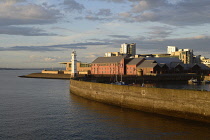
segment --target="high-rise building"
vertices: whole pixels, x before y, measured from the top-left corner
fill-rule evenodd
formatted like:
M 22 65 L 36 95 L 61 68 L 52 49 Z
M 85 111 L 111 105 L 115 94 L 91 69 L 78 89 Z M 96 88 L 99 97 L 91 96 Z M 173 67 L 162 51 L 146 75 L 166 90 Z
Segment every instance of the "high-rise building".
M 194 63 L 194 59 L 193 50 L 191 49 L 179 49 L 178 51 L 172 52 L 171 51 L 171 56 L 176 56 L 185 64 L 190 64 Z
M 167 46 L 167 53 L 170 54 L 173 52 L 179 51 L 177 50 L 179 49 L 175 46 Z
M 120 53 L 123 54 L 133 56 L 137 55 L 136 54 L 136 43 L 130 43 L 132 44 L 123 43 L 125 44 L 121 44 Z

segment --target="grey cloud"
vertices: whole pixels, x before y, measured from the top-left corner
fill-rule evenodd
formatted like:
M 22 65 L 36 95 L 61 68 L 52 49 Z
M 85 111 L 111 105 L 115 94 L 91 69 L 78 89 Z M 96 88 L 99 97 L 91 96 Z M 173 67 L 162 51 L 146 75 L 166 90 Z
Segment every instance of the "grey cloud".
M 74 47 L 68 46 L 66 43 L 65 45 L 61 45 L 47 46 L 20 46 L 8 47 L 0 48 L 0 51 L 36 51 L 40 52 L 47 51 L 60 51 L 64 50 L 61 48 L 76 49 L 86 49 L 86 47 Z
M 84 18 L 88 20 L 89 20 L 98 21 L 96 20 L 101 21 L 108 21 L 113 20 L 112 14 L 113 16 L 113 14 L 110 9 L 99 9 L 97 12 L 93 13 L 92 11 L 88 11 L 86 16 Z M 76 18 L 78 19 L 82 19 L 81 16 L 80 18 Z
M 167 27 L 163 27 L 156 26 L 148 28 L 152 31 L 146 33 L 148 34 L 150 39 L 159 38 L 163 39 L 167 37 L 172 33 L 173 29 L 174 28 Z
M 119 14 L 122 16 L 121 20 L 123 20 L 123 17 L 126 17 L 125 21 L 128 22 L 144 22 L 148 21 L 155 22 L 159 22 L 172 25 L 184 26 L 185 25 L 198 25 L 208 23 L 210 22 L 209 14 L 210 12 L 210 1 L 208 0 L 204 0 L 200 1 L 196 0 L 184 1 L 180 1 L 176 3 L 171 3 L 170 4 L 168 0 L 140 0 L 138 4 L 136 6 L 136 2 L 133 1 L 134 3 L 131 8 L 132 9 L 126 13 Z M 126 15 L 130 15 L 129 17 Z
M 97 14 L 97 15 L 102 16 L 111 16 L 112 14 L 110 9 L 100 9 L 98 13 Z
M 30 36 L 54 36 L 57 34 L 50 34 L 45 32 L 44 30 L 36 28 L 25 27 L 9 26 L 0 26 L 0 34 L 15 35 Z
M 15 46 L 13 47 L 8 47 L 0 48 L 0 51 L 59 51 L 59 50 L 52 48 L 51 48 L 48 46 Z
M 84 49 L 88 48 L 85 46 L 98 45 L 107 45 L 110 43 L 96 42 L 88 42 L 86 43 L 81 43 L 65 44 L 52 45 L 48 46 L 22 46 L 6 47 L 0 47 L 0 51 L 41 51 L 39 52 L 48 51 L 63 51 L 63 49 Z
M 83 43 L 78 43 L 66 44 L 54 45 L 50 46 L 53 47 L 68 48 L 73 48 L 73 47 L 81 49 L 86 49 L 85 45 L 86 46 L 89 46 L 94 45 L 92 46 L 103 45 L 107 45 L 110 43 L 102 42 L 87 42 Z M 83 46 L 85 47 L 82 47 Z
M 119 3 L 126 2 L 128 0 L 94 0 L 97 1 L 101 1 L 112 2 Z
M 99 20 L 97 21 L 107 21 L 111 19 L 109 18 L 104 18 L 96 16 L 86 16 L 85 19 L 95 21 Z M 79 19 L 81 19 L 80 17 Z
M 68 32 L 74 32 L 74 31 L 67 28 L 57 27 L 53 27 L 50 29 L 57 30 Z
M 117 38 L 130 38 L 130 36 L 126 35 L 109 35 L 110 37 Z
M 137 3 L 135 3 L 131 6 L 133 7 L 132 10 L 134 12 L 138 12 L 136 13 L 141 12 L 152 9 L 153 8 L 155 8 L 161 6 L 165 4 L 166 0 L 139 0 L 139 2 Z
M 72 11 L 81 11 L 85 9 L 84 5 L 83 5 L 79 3 L 74 0 L 64 0 L 63 4 L 62 5 L 66 6 L 66 9 L 64 9 L 71 12 Z
M 24 4 L 18 2 L 13 0 L 13 2 L 9 3 L 0 2 L 0 26 L 17 25 L 22 25 L 37 24 L 41 24 L 56 23 L 58 19 L 59 19 L 63 16 L 60 12 L 59 10 L 48 8 L 45 7 L 40 5 L 24 3 Z
M 26 2 L 26 0 L 1 0 L 0 3 L 3 2 L 8 2 L 8 1 L 16 3 L 17 2 Z

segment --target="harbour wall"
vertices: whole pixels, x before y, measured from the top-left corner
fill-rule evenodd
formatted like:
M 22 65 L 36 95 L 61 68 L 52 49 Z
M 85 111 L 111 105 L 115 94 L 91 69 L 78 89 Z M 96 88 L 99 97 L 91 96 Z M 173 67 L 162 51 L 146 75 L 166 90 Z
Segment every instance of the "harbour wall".
M 133 86 L 119 85 L 108 84 L 89 82 L 79 81 L 71 79 L 70 82 L 70 92 L 79 96 L 89 99 L 104 103 L 115 105 L 122 107 L 148 112 L 160 114 L 170 116 L 187 119 L 199 121 L 206 122 L 210 123 L 210 92 L 206 91 L 186 90 L 173 89 L 153 88 L 137 87 Z
M 31 73 L 31 74 L 20 76 L 18 77 L 29 78 L 37 78 L 52 79 L 65 79 L 69 80 L 70 78 L 70 74 L 54 74 L 50 73 L 52 74 L 46 73 Z

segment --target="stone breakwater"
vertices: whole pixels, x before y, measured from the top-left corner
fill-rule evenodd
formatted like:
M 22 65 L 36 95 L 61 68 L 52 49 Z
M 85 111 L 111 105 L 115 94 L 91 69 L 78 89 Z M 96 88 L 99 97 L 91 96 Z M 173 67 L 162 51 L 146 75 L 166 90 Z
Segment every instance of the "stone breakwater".
M 31 74 L 20 76 L 18 77 L 29 78 L 37 78 L 52 79 L 70 79 L 70 74 L 52 74 L 38 73 L 31 73 Z
M 150 88 L 130 86 L 120 85 L 116 85 L 99 83 L 79 81 L 71 79 L 70 82 L 70 91 L 71 93 L 82 97 L 100 102 L 127 108 L 148 112 L 160 114 L 170 116 L 187 119 L 199 121 L 206 122 L 210 123 L 210 92 L 206 91 L 186 90 L 171 89 L 155 88 Z

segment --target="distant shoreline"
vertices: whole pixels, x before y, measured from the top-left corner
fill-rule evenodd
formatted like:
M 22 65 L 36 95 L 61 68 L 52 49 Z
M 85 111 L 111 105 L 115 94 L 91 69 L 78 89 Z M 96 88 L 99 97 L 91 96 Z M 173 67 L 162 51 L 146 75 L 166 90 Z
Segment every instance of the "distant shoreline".
M 34 68 L 0 68 L 0 70 L 43 70 L 38 68 L 36 68 L 38 69 Z

